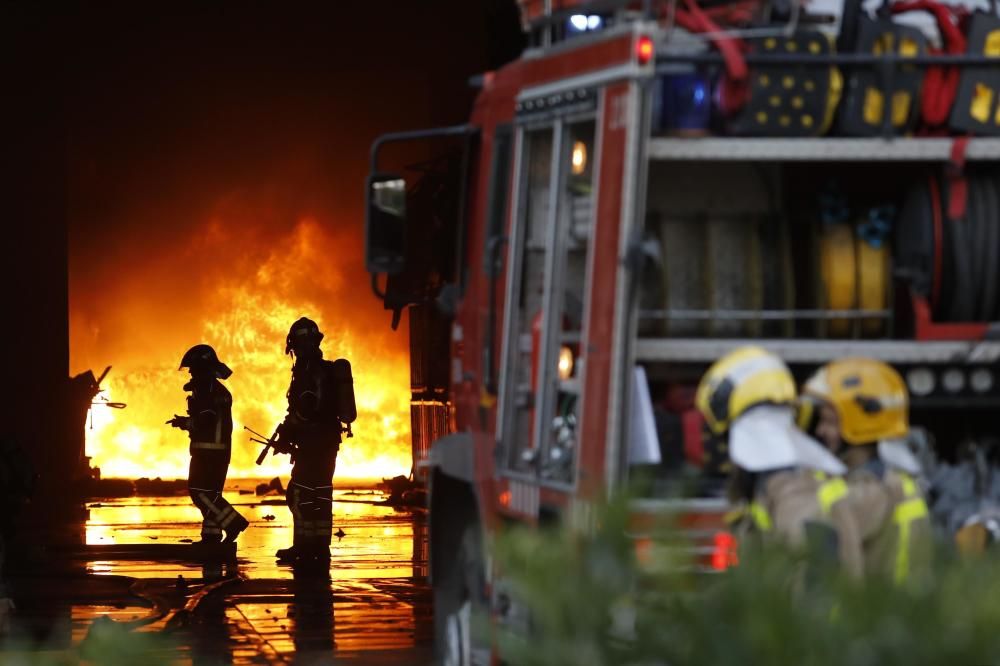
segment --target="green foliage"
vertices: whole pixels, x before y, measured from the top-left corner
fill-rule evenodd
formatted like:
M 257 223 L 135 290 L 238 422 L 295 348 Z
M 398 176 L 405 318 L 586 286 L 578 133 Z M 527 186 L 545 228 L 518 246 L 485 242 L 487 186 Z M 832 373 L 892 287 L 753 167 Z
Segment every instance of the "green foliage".
M 1000 664 L 1000 562 L 995 558 L 961 562 L 945 552 L 938 557 L 933 580 L 902 587 L 885 580 L 852 581 L 800 554 L 773 550 L 759 552 L 725 574 L 684 573 L 683 561 L 666 548 L 654 551 L 652 566 L 638 564 L 634 539 L 629 533 L 627 502 L 622 499 L 604 508 L 592 535 L 565 528 L 544 530 L 513 528 L 495 539 L 493 551 L 513 599 L 529 608 L 530 628 L 503 625 L 498 638 L 505 660 L 516 665 L 716 665 L 775 664 L 857 666 L 893 664 Z M 679 534 L 664 525 L 660 540 L 677 540 Z
M 104 615 L 94 621 L 80 647 L 80 656 L 91 663 L 112 666 L 123 666 L 140 663 L 148 666 L 166 665 L 173 662 L 175 644 L 165 636 L 155 633 L 131 631 L 121 624 L 112 621 Z
M 613 612 L 626 613 L 632 601 L 632 591 L 636 588 L 638 572 L 634 560 L 634 546 L 622 535 L 626 517 L 624 503 L 608 507 L 593 537 L 584 537 L 570 530 L 541 530 L 515 529 L 496 540 L 495 550 L 500 568 L 510 575 L 513 598 L 530 608 L 534 630 L 528 636 L 514 630 L 500 634 L 501 652 L 512 664 L 576 664 L 580 666 L 623 663 L 633 648 L 609 635 L 609 618 Z
M 139 664 L 146 666 L 165 666 L 176 663 L 179 652 L 177 641 L 158 633 L 133 630 L 104 616 L 98 616 L 88 630 L 87 634 L 76 648 L 69 647 L 52 638 L 51 645 L 44 641 L 37 642 L 22 634 L 17 634 L 0 642 L 0 664 L 7 666 L 67 666 L 79 664 L 91 664 L 95 666 L 131 666 Z M 65 627 L 56 633 L 68 632 L 69 627 Z

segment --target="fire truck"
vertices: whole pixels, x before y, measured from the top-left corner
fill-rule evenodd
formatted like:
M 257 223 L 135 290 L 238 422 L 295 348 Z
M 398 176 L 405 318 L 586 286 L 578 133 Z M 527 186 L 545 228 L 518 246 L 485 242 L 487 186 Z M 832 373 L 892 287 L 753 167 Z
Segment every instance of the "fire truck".
M 703 568 L 726 568 L 732 543 L 722 528 L 724 457 L 712 446 L 692 405 L 693 388 L 708 365 L 730 349 L 752 342 L 780 354 L 800 380 L 832 358 L 861 355 L 889 361 L 906 377 L 925 455 L 952 461 L 997 435 L 989 414 L 1000 402 L 996 321 L 1000 321 L 1000 184 L 994 167 L 1000 156 L 1000 89 L 994 57 L 1000 52 L 1000 25 L 995 12 L 923 0 L 871 6 L 856 2 L 666 2 L 521 0 L 521 12 L 530 45 L 517 60 L 473 80 L 479 91 L 466 125 L 383 134 L 372 146 L 367 195 L 366 259 L 374 290 L 398 326 L 406 309 L 410 334 L 415 474 L 429 485 L 429 550 L 437 640 L 445 663 L 488 663 L 491 650 L 470 641 L 470 610 L 487 608 L 500 623 L 518 612 L 495 583 L 483 535 L 508 523 L 588 526 L 596 502 L 644 473 L 646 494 L 633 502 L 637 517 L 673 514 L 695 539 Z

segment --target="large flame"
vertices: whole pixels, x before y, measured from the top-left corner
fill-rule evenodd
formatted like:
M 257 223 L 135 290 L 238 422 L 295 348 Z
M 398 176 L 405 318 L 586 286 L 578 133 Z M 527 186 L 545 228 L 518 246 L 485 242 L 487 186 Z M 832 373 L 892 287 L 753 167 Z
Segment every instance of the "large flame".
M 261 467 L 254 464 L 261 447 L 248 441 L 244 424 L 269 435 L 285 414 L 291 359 L 282 352 L 289 325 L 302 315 L 315 319 L 325 335 L 322 345 L 326 358 L 348 358 L 352 364 L 358 410 L 353 437 L 343 441 L 337 463 L 337 477 L 377 478 L 409 473 L 411 462 L 409 406 L 409 375 L 405 335 L 391 334 L 362 278 L 347 270 L 359 266 L 358 258 L 342 259 L 344 251 L 354 251 L 316 219 L 305 218 L 279 235 L 258 235 L 254 229 L 215 218 L 199 229 L 174 262 L 161 262 L 168 272 L 202 272 L 202 285 L 193 296 L 196 302 L 174 312 L 168 302 L 156 303 L 157 285 L 150 285 L 141 312 L 122 312 L 100 326 L 74 313 L 74 352 L 86 349 L 87 362 L 102 355 L 114 366 L 98 399 L 128 403 L 124 410 L 94 407 L 87 425 L 87 453 L 105 477 L 185 477 L 189 460 L 186 433 L 164 424 L 175 413 L 184 413 L 186 372 L 178 372 L 179 359 L 188 346 L 203 342 L 213 345 L 234 374 L 225 382 L 234 397 L 233 453 L 229 476 L 258 478 L 289 473 L 288 456 L 270 456 Z M 103 344 L 102 326 L 133 326 L 132 336 L 154 337 L 145 344 Z M 162 269 L 137 270 L 146 279 L 169 280 Z M 156 318 L 155 331 L 189 331 L 190 338 L 180 343 L 181 333 L 151 333 L 149 317 Z M 135 299 L 123 298 L 121 309 L 138 309 Z M 200 262 L 205 256 L 222 260 Z

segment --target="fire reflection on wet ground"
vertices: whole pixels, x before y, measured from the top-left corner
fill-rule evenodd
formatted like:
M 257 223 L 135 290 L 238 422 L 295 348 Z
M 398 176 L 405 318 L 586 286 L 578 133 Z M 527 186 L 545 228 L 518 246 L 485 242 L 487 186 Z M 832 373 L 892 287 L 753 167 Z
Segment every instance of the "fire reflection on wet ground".
M 290 544 L 291 518 L 283 497 L 240 494 L 235 486 L 225 495 L 252 524 L 239 538 L 236 565 L 226 567 L 226 574 L 243 577 L 207 594 L 189 618 L 180 610 L 215 572 L 191 560 L 85 558 L 85 577 L 55 583 L 54 589 L 39 592 L 35 606 L 24 609 L 37 623 L 59 625 L 60 639 L 48 646 L 79 657 L 89 634 L 103 623 L 119 628 L 130 622 L 133 636 L 168 637 L 167 643 L 155 650 L 171 663 L 252 664 L 261 663 L 356 663 L 414 664 L 429 663 L 432 622 L 430 595 L 426 583 L 426 521 L 423 512 L 386 506 L 382 491 L 361 488 L 335 490 L 334 529 L 343 529 L 344 537 L 333 539 L 329 575 L 324 571 L 296 571 L 276 564 L 273 551 Z M 200 515 L 186 496 L 138 497 L 92 501 L 84 528 L 87 546 L 178 544 L 198 538 Z M 135 585 L 147 587 L 151 595 L 166 599 L 172 609 L 170 615 L 143 623 L 151 614 L 148 604 L 135 596 Z
M 334 493 L 334 531 L 343 530 L 343 538 L 335 537 L 331 548 L 331 574 L 337 579 L 425 577 L 426 558 L 420 554 L 422 542 L 414 548 L 414 533 L 422 540 L 423 517 L 412 512 L 383 505 L 385 494 L 375 489 L 337 489 Z M 201 516 L 187 496 L 161 498 L 137 497 L 92 502 L 88 506 L 90 516 L 86 524 L 86 543 L 90 545 L 180 543 L 185 539 L 198 539 Z M 291 568 L 275 564 L 274 552 L 291 544 L 291 517 L 282 497 L 235 494 L 238 486 L 226 491 L 227 498 L 252 524 L 239 538 L 237 554 L 240 572 L 251 578 L 292 578 Z M 139 578 L 189 576 L 201 577 L 200 567 L 193 564 L 135 561 L 91 562 L 93 573 L 125 575 Z

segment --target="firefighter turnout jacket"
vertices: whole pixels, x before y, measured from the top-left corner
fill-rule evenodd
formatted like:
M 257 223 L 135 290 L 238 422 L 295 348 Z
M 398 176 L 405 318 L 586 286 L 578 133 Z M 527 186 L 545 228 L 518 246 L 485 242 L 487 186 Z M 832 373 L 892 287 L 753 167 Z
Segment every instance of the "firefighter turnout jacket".
M 858 529 L 845 502 L 849 490 L 843 477 L 828 475 L 822 472 L 802 468 L 776 471 L 765 475 L 758 482 L 754 498 L 741 514 L 734 528 L 741 543 L 749 537 L 751 542 L 757 536 L 761 542 L 781 543 L 795 549 L 820 548 L 835 551 L 824 553 L 836 560 L 844 571 L 853 576 L 859 576 L 863 573 L 864 562 Z M 824 543 L 815 543 L 817 535 Z
M 866 464 L 849 471 L 847 477 L 849 489 L 847 504 L 858 528 L 864 552 L 864 568 L 867 576 L 878 575 L 887 576 L 898 584 L 929 573 L 932 557 L 932 528 L 928 510 L 921 488 L 911 475 L 888 466 L 880 460 L 875 459 Z
M 231 451 L 233 425 L 232 416 L 232 396 L 223 384 L 213 378 L 208 386 L 199 386 L 192 381 L 183 388 L 192 392 L 188 399 L 188 417 L 187 428 L 190 438 L 190 451 L 193 456 L 198 451 Z

